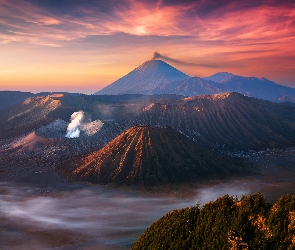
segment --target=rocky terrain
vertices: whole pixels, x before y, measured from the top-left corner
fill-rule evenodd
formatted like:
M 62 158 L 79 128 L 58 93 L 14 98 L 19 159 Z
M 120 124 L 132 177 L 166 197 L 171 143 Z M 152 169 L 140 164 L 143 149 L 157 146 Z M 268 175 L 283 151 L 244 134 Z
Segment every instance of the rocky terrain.
M 230 177 L 233 175 L 249 174 L 251 171 L 244 168 L 245 163 L 240 160 L 224 156 L 215 152 L 210 151 L 195 143 L 183 135 L 170 128 L 163 128 L 142 126 L 130 128 L 121 134 L 101 149 L 81 157 L 76 157 L 70 158 L 56 167 L 57 171 L 63 176 L 71 180 L 75 180 L 86 181 L 94 183 L 107 183 L 150 186 L 170 183 L 191 182 L 202 181 L 206 179 L 223 178 Z
M 146 96 L 138 95 L 98 96 L 55 94 L 33 97 L 0 111 L 0 197 L 3 202 L 0 203 L 0 240 L 6 249 L 32 249 L 37 246 L 44 248 L 87 249 L 91 248 L 118 249 L 130 249 L 131 245 L 149 225 L 169 211 L 178 208 L 192 206 L 200 201 L 203 204 L 227 193 L 240 195 L 262 191 L 272 203 L 283 194 L 290 193 L 294 194 L 295 186 L 294 122 L 295 116 L 294 106 L 291 102 L 278 104 L 244 96 L 237 93 L 225 93 L 220 94 L 185 97 L 174 95 L 160 95 Z M 274 245 L 278 238 L 274 231 L 285 229 L 271 227 L 274 237 L 264 240 L 264 234 L 257 232 L 262 242 L 251 241 L 240 231 L 235 228 L 240 222 L 239 218 L 224 231 L 220 230 L 221 236 L 218 242 L 229 247 L 242 243 L 263 249 L 271 241 L 274 247 L 284 247 L 290 243 L 290 237 L 280 238 L 284 245 Z M 79 132 L 79 137 L 66 138 L 71 128 Z M 106 169 L 105 175 L 95 175 L 95 169 Z M 180 225 L 180 231 L 187 235 L 182 225 L 189 225 L 185 223 Z M 89 182 L 100 183 L 108 185 L 89 185 Z M 197 244 L 185 239 L 185 244 Z M 228 155 L 240 158 L 241 160 L 229 158 Z M 248 230 L 257 230 L 251 224 Z M 268 215 L 263 215 L 269 225 Z M 176 249 L 173 240 L 171 249 Z M 256 221 L 247 219 L 248 224 Z M 241 215 L 242 210 L 234 210 Z M 161 232 L 156 233 L 165 239 Z M 179 234 L 179 240 L 184 235 Z
M 244 96 L 237 93 L 223 93 L 225 94 L 207 95 L 186 98 L 175 96 L 153 96 L 149 98 L 135 97 L 130 99 L 125 96 L 117 101 L 112 97 L 113 101 L 100 99 L 99 96 L 88 96 L 84 95 L 70 96 L 65 94 L 34 97 L 27 99 L 23 102 L 0 111 L 1 118 L 0 147 L 2 179 L 8 176 L 18 176 L 18 173 L 26 173 L 22 170 L 26 165 L 31 167 L 30 173 L 36 171 L 52 171 L 56 165 L 72 157 L 90 154 L 99 150 L 130 127 L 137 126 L 156 126 L 160 128 L 170 128 L 184 135 L 193 142 L 197 143 L 209 150 L 214 150 L 224 154 L 231 154 L 238 151 L 260 150 L 294 146 L 295 140 L 294 136 L 295 132 L 295 110 L 293 106 L 274 103 Z M 67 138 L 68 130 L 73 124 L 71 118 L 72 114 L 82 114 L 82 117 L 72 129 L 79 131 L 79 137 Z M 15 174 L 8 170 L 10 166 L 15 166 Z
M 295 109 L 288 106 L 280 105 L 270 102 L 244 96 L 237 93 L 223 93 L 225 94 L 207 95 L 185 98 L 181 100 L 172 102 L 157 102 L 152 104 L 143 112 L 137 118 L 139 123 L 164 127 L 171 127 L 183 133 L 193 140 L 197 141 L 209 147 L 221 150 L 254 149 L 293 145 L 295 140 L 294 133 L 295 133 L 294 120 Z

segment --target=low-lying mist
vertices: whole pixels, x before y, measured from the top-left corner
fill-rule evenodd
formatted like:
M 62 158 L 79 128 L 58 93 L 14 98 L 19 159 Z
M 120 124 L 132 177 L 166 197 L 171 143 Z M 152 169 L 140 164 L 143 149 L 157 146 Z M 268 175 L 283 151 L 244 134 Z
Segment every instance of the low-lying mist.
M 0 183 L 0 215 L 2 222 L 0 236 L 3 246 L 9 249 L 57 249 L 129 249 L 131 245 L 150 224 L 171 210 L 205 203 L 227 193 L 231 195 L 238 195 L 247 194 L 251 191 L 248 185 L 232 184 L 213 186 L 207 188 L 191 189 L 181 192 L 176 189 L 174 191 L 146 192 L 117 189 L 98 186 L 87 186 L 79 189 L 71 183 L 65 191 L 56 190 L 48 191 L 44 189 L 13 185 L 9 183 Z
M 145 230 L 153 222 L 171 210 L 192 206 L 196 204 L 202 205 L 208 202 L 226 194 L 239 196 L 262 191 L 269 202 L 273 202 L 280 196 L 294 190 L 294 182 L 274 181 L 266 182 L 256 179 L 240 180 L 216 184 L 207 184 L 201 187 L 184 187 L 167 190 L 163 188 L 159 190 L 145 191 L 70 183 L 65 183 L 41 188 L 34 186 L 23 186 L 19 184 L 7 182 L 0 182 L 0 240 L 2 249 L 12 249 L 16 250 L 29 249 L 46 249 L 71 250 L 80 249 L 87 250 L 102 249 L 106 250 L 117 249 L 130 249 L 131 245 Z

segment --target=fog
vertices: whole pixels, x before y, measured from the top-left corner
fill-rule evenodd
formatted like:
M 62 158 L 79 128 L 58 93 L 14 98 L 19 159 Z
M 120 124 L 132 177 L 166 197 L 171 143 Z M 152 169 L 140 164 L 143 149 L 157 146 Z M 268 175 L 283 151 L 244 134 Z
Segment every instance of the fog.
M 49 190 L 34 187 L 18 186 L 14 184 L 1 182 L 0 187 L 0 216 L 2 222 L 0 236 L 3 241 L 3 246 L 10 249 L 129 249 L 132 244 L 145 229 L 153 222 L 171 210 L 205 203 L 225 194 L 236 195 L 248 194 L 251 190 L 248 185 L 238 185 L 234 183 L 208 187 L 191 189 L 183 191 L 176 190 L 155 192 L 149 192 L 126 190 L 96 186 L 85 186 L 78 188 L 73 184 L 69 184 L 66 190 Z

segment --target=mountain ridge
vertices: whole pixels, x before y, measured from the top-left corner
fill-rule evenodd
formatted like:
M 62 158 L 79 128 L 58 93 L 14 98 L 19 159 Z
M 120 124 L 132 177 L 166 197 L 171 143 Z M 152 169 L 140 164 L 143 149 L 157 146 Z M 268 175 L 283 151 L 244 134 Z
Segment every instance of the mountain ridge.
M 295 88 L 293 88 L 278 84 L 263 77 L 262 78 L 238 76 L 228 72 L 220 72 L 208 77 L 201 78 L 199 77 L 191 77 L 187 75 L 161 60 L 151 60 L 144 63 L 116 81 L 94 94 L 143 94 L 147 95 L 156 94 L 172 94 L 190 96 L 205 94 L 215 94 L 225 92 L 238 92 L 244 95 L 277 102 L 281 102 L 285 100 L 295 102 Z
M 116 81 L 99 91 L 94 93 L 99 95 L 106 94 L 152 94 L 152 90 L 162 84 L 168 81 L 183 79 L 189 78 L 189 76 L 180 71 L 168 64 L 161 60 L 149 60 L 144 63 Z
M 146 126 L 138 126 L 129 128 L 101 149 L 82 157 L 71 158 L 57 167 L 58 172 L 63 176 L 72 180 L 88 181 L 95 183 L 108 183 L 130 185 L 139 185 L 150 186 L 164 184 L 197 181 L 213 178 L 228 177 L 234 174 L 239 174 L 246 173 L 243 169 L 243 162 L 208 150 L 195 143 L 180 133 L 170 128 L 165 128 Z

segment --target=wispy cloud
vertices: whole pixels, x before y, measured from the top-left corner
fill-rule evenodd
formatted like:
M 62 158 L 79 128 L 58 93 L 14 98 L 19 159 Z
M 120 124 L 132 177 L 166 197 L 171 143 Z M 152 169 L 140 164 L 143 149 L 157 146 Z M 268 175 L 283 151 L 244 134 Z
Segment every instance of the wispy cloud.
M 242 1 L 228 0 L 224 1 L 206 0 L 123 0 L 95 1 L 87 0 L 83 1 L 63 0 L 0 0 L 0 52 L 6 55 L 0 63 L 1 68 L 8 65 L 12 67 L 21 56 L 15 49 L 23 53 L 22 61 L 31 62 L 31 68 L 35 68 L 43 60 L 66 62 L 81 62 L 81 56 L 85 62 L 93 61 L 92 68 L 96 68 L 95 63 L 101 63 L 101 59 L 113 65 L 118 62 L 109 72 L 119 68 L 119 63 L 127 60 L 121 55 L 132 54 L 133 65 L 129 67 L 120 65 L 127 72 L 149 57 L 153 51 L 159 51 L 161 58 L 179 66 L 182 71 L 192 75 L 198 75 L 199 68 L 203 69 L 201 75 L 211 74 L 218 68 L 238 74 L 246 73 L 237 70 L 243 68 L 268 77 L 270 67 L 278 75 L 280 71 L 287 75 L 289 84 L 294 79 L 295 55 L 295 4 L 293 0 L 280 0 Z M 93 76 L 92 83 L 96 81 Z M 108 83 L 103 79 L 103 84 Z M 75 69 L 82 67 L 78 65 Z
M 0 22 L 3 26 L 2 33 L 6 29 L 26 34 L 32 33 L 46 44 L 57 44 L 63 41 L 69 41 L 93 35 L 108 35 L 120 32 L 140 36 L 173 36 L 177 35 L 192 36 L 199 41 L 233 41 L 241 42 L 259 38 L 262 42 L 267 41 L 286 42 L 290 37 L 294 39 L 295 27 L 295 5 L 290 6 L 268 6 L 264 4 L 242 7 L 234 2 L 230 4 L 219 4 L 209 1 L 188 1 L 181 4 L 174 3 L 169 5 L 162 1 L 140 1 L 132 0 L 124 1 L 119 4 L 115 1 L 110 1 L 104 9 L 100 1 L 96 4 L 82 3 L 71 7 L 68 11 L 61 14 L 57 11 L 42 5 L 38 5 L 22 0 L 1 0 L 0 12 L 5 14 L 0 17 Z M 6 37 L 5 41 L 27 41 L 14 33 Z M 37 40 L 31 39 L 32 44 Z

